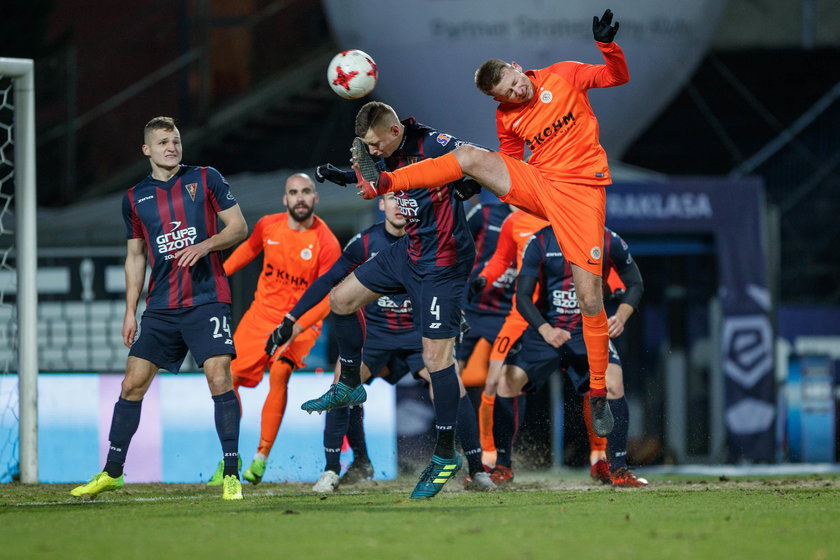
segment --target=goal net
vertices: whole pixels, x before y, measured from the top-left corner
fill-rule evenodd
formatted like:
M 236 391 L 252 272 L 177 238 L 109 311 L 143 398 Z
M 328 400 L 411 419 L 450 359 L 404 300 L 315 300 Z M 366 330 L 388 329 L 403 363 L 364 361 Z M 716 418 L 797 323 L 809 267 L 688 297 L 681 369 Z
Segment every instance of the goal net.
M 0 57 L 0 369 L 0 483 L 19 477 L 23 483 L 38 483 L 37 440 L 37 290 L 36 277 L 37 265 L 34 106 L 33 60 Z

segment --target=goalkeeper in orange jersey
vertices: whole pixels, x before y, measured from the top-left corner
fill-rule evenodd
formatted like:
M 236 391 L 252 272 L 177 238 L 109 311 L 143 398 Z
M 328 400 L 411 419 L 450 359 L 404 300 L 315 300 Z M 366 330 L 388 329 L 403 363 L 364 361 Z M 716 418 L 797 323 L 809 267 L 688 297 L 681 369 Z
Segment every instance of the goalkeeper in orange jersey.
M 302 317 L 297 325 L 301 332 L 289 345 L 273 355 L 267 354 L 265 341 L 310 285 L 333 265 L 341 253 L 340 244 L 326 224 L 313 213 L 318 197 L 314 182 L 307 174 L 299 173 L 287 178 L 283 200 L 288 211 L 265 216 L 256 223 L 253 233 L 224 262 L 224 271 L 230 276 L 263 252 L 263 264 L 253 302 L 238 324 L 233 339 L 239 353 L 231 365 L 234 389 L 257 386 L 268 368 L 270 388 L 262 410 L 260 440 L 257 452 L 251 464 L 243 473 L 243 478 L 254 484 L 259 483 L 265 473 L 268 458 L 283 418 L 287 402 L 287 387 L 292 371 L 304 365 L 304 361 L 320 333 L 322 320 L 329 313 L 329 303 L 326 299 Z M 207 484 L 216 485 L 220 479 L 218 471 Z
M 605 374 L 608 361 L 608 325 L 603 303 L 601 271 L 603 260 L 603 228 L 605 223 L 606 187 L 611 181 L 606 154 L 598 139 L 598 123 L 587 98 L 587 90 L 622 85 L 630 79 L 622 50 L 613 40 L 620 24 L 612 25 L 613 13 L 607 9 L 601 18 L 593 17 L 593 36 L 606 61 L 602 66 L 565 61 L 541 69 L 524 71 L 518 64 L 495 59 L 486 60 L 476 71 L 475 82 L 478 88 L 498 102 L 496 121 L 501 152 L 491 152 L 475 146 L 464 145 L 440 157 L 427 159 L 391 172 L 380 172 L 369 157 L 359 160 L 359 194 L 368 199 L 385 192 L 436 187 L 469 175 L 503 201 L 549 221 L 572 268 L 583 321 L 583 334 L 589 362 L 593 429 L 601 436 L 609 435 L 614 422 L 606 397 Z M 532 154 L 529 161 L 523 162 L 526 145 Z

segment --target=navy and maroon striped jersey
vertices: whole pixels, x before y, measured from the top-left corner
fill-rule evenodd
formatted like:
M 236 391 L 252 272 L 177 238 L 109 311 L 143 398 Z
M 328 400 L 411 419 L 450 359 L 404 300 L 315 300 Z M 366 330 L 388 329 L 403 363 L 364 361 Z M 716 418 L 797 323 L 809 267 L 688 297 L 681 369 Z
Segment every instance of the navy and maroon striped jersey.
M 122 207 L 127 239 L 141 239 L 145 240 L 151 272 L 146 303 L 148 309 L 177 309 L 215 302 L 231 303 L 231 292 L 219 252 L 211 252 L 190 268 L 173 266 L 172 261 L 178 251 L 215 235 L 218 231 L 217 213 L 237 205 L 224 177 L 213 167 L 183 166 L 169 181 L 160 181 L 148 176 L 124 194 Z
M 407 218 L 406 231 L 409 237 L 408 250 L 410 261 L 420 269 L 453 265 L 474 259 L 474 244 L 467 227 L 463 204 L 454 197 L 455 182 L 443 186 L 430 189 L 415 189 L 394 192 L 401 212 Z M 412 117 L 401 121 L 405 126 L 403 140 L 398 149 L 389 157 L 384 160 L 386 168 L 391 171 L 424 159 L 438 157 L 450 152 L 465 143 L 452 136 L 438 131 L 416 122 Z
M 530 240 L 523 255 L 523 260 L 519 275 L 538 278 L 541 288 L 541 292 L 538 306 L 550 325 L 568 330 L 573 336 L 582 332 L 582 325 L 580 311 L 572 276 L 571 265 L 564 257 L 552 228 L 546 227 L 537 232 Z M 620 273 L 634 262 L 627 243 L 609 228 L 605 228 L 603 270 L 603 277 L 606 278 L 611 268 Z
M 472 209 L 467 217 L 468 227 L 474 240 L 476 248 L 476 259 L 468 280 L 470 283 L 479 274 L 494 254 L 503 222 L 512 211 L 509 204 L 500 203 L 478 204 Z M 511 310 L 515 284 L 516 270 L 516 265 L 513 261 L 508 270 L 503 274 L 492 284 L 488 286 L 471 301 L 465 302 L 464 310 L 476 313 L 507 316 Z

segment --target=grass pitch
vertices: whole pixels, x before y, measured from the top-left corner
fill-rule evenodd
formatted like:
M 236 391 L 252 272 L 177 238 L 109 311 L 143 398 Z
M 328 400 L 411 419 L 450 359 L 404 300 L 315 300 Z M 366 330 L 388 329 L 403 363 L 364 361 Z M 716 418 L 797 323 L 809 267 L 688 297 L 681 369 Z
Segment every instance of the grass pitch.
M 72 485 L 0 485 L 0 558 L 126 559 L 259 559 L 382 558 L 395 559 L 464 558 L 566 558 L 631 559 L 642 558 L 820 559 L 840 558 L 840 474 L 793 477 L 651 477 L 651 486 L 644 489 L 616 489 L 592 484 L 583 472 L 520 474 L 509 490 L 480 494 L 463 492 L 459 480 L 451 482 L 438 497 L 428 501 L 407 500 L 415 479 L 345 486 L 331 496 L 311 494 L 310 485 L 269 483 L 244 487 L 245 501 L 227 502 L 220 500 L 221 489 L 187 484 L 129 484 L 121 491 L 103 494 L 94 501 L 81 501 L 68 495 Z

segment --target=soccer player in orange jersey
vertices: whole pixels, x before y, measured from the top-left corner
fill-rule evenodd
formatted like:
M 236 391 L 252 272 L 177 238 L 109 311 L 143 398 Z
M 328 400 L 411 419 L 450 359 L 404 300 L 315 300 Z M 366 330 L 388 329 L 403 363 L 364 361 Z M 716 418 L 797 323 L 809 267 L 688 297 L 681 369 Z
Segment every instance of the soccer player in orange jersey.
M 329 313 L 329 303 L 326 299 L 303 316 L 297 323 L 302 332 L 275 356 L 266 355 L 265 341 L 310 285 L 334 264 L 342 252 L 338 240 L 325 223 L 313 213 L 318 196 L 314 182 L 307 174 L 299 173 L 287 178 L 283 200 L 287 212 L 266 215 L 257 222 L 250 237 L 238 247 L 224 263 L 225 272 L 231 276 L 263 252 L 263 264 L 253 302 L 238 324 L 233 337 L 239 354 L 232 364 L 233 385 L 236 390 L 241 386 L 254 387 L 259 384 L 268 368 L 270 388 L 262 410 L 260 443 L 252 463 L 243 473 L 243 478 L 254 484 L 259 483 L 265 473 L 267 459 L 276 438 L 287 404 L 287 387 L 292 370 L 304 366 L 304 361 L 320 333 L 322 320 Z
M 470 288 L 470 294 L 476 294 L 487 285 L 491 285 L 506 272 L 510 263 L 515 261 L 517 273 L 521 267 L 522 255 L 529 240 L 536 232 L 549 225 L 547 222 L 528 213 L 514 208 L 514 212 L 509 215 L 502 224 L 496 248 L 492 257 L 472 282 Z M 489 463 L 495 452 L 492 424 L 493 420 L 493 408 L 497 387 L 502 374 L 503 363 L 509 349 L 529 325 L 517 310 L 514 296 L 513 305 L 497 335 L 489 355 L 487 376 L 482 393 L 479 411 L 479 425 L 482 447 L 485 454 L 485 463 Z
M 606 198 L 605 186 L 611 183 L 607 157 L 598 140 L 598 123 L 587 98 L 587 89 L 620 86 L 630 79 L 622 50 L 613 40 L 620 24 L 612 25 L 613 12 L 606 10 L 602 18 L 593 17 L 593 35 L 605 61 L 605 65 L 592 65 L 569 61 L 557 63 L 545 68 L 525 71 L 518 64 L 490 58 L 476 70 L 475 81 L 478 88 L 498 102 L 496 121 L 501 152 L 490 152 L 474 146 L 464 145 L 440 157 L 424 160 L 391 172 L 380 172 L 371 159 L 359 161 L 359 194 L 367 199 L 389 191 L 435 187 L 466 176 L 471 177 L 501 199 L 550 222 L 566 257 L 573 265 L 574 281 L 583 319 L 583 334 L 589 362 L 593 429 L 603 437 L 612 430 L 613 420 L 606 397 L 605 374 L 608 361 L 608 324 L 603 304 L 601 275 Z M 531 153 L 529 162 L 523 161 L 526 145 Z

